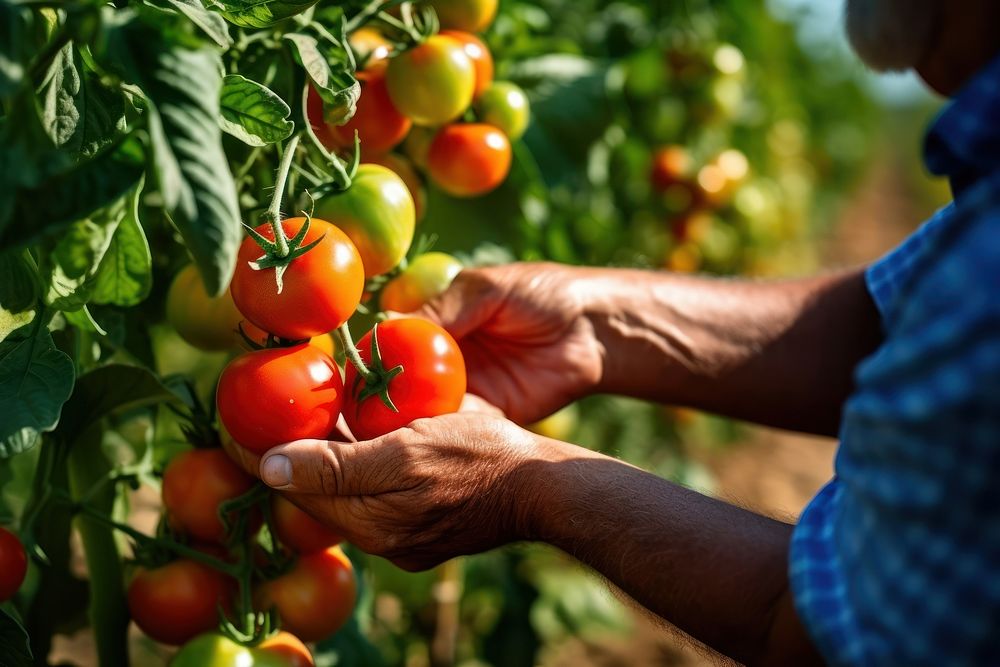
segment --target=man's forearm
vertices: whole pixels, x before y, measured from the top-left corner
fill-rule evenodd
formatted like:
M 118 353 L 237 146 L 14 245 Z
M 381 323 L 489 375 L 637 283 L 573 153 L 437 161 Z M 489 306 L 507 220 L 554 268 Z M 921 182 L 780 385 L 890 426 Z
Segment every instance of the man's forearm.
M 640 271 L 593 270 L 584 274 L 574 287 L 580 291 L 604 353 L 604 374 L 600 390 L 670 403 L 682 404 L 760 423 L 827 435 L 835 435 L 843 402 L 851 389 L 854 366 L 876 347 L 881 338 L 880 321 L 859 270 L 788 282 L 756 282 L 701 278 Z
M 787 588 L 787 552 L 792 526 L 753 513 L 690 491 L 616 460 L 559 442 L 543 440 L 544 461 L 531 464 L 523 471 L 524 488 L 519 492 L 532 499 L 524 525 L 529 537 L 555 545 L 601 573 L 640 604 L 713 649 L 747 664 L 812 664 L 820 661 L 794 613 Z

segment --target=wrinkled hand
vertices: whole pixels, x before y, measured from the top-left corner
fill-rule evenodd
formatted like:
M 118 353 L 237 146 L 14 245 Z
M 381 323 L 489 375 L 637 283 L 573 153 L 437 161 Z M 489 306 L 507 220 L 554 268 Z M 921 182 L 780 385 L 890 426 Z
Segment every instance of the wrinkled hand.
M 498 407 L 516 423 L 533 423 L 592 391 L 602 377 L 602 352 L 591 324 L 585 316 L 582 295 L 573 288 L 574 269 L 556 264 L 512 264 L 504 266 L 463 270 L 445 293 L 415 313 L 441 325 L 456 339 L 465 357 L 470 391 Z
M 239 455 L 236 459 L 270 486 L 286 494 L 293 502 L 367 553 L 383 556 L 407 570 L 425 569 L 458 555 L 477 553 L 524 537 L 526 516 L 531 510 L 532 495 L 525 489 L 522 471 L 539 457 L 539 439 L 505 419 L 484 413 L 466 412 L 419 420 L 394 432 L 369 441 L 347 443 L 319 440 L 304 440 L 273 448 L 254 467 L 254 456 Z

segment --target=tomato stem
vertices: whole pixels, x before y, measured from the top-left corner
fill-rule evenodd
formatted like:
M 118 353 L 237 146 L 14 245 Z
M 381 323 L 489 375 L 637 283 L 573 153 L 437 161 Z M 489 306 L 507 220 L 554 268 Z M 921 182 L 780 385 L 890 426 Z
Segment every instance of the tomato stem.
M 344 348 L 346 358 L 352 363 L 362 378 L 367 382 L 374 382 L 378 380 L 377 374 L 367 367 L 361 357 L 352 337 L 347 323 L 346 322 L 337 329 L 337 333 Z
M 290 251 L 288 241 L 281 224 L 281 206 L 288 176 L 300 138 L 300 134 L 294 134 L 286 146 L 276 176 L 275 184 L 271 202 L 266 212 L 266 216 L 272 228 L 277 248 L 276 253 L 279 257 L 286 257 Z

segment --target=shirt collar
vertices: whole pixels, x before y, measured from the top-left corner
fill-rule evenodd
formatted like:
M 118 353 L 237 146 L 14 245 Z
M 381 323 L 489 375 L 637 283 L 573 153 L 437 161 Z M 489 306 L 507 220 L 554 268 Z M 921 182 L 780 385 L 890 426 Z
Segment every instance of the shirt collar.
M 924 143 L 924 161 L 932 174 L 949 177 L 954 192 L 958 192 L 981 178 L 1000 168 L 1000 55 L 981 70 L 954 96 L 953 100 L 938 116 L 931 126 Z

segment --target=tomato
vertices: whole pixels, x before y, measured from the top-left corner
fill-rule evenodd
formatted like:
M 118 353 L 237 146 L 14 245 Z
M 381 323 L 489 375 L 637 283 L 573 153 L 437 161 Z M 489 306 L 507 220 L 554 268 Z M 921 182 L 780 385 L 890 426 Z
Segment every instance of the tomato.
M 344 625 L 351 616 L 356 601 L 357 587 L 353 566 L 341 549 L 335 546 L 319 552 L 301 555 L 291 570 L 275 579 L 262 583 L 258 588 L 255 598 L 261 609 L 276 608 L 284 629 L 305 641 L 317 641 L 330 636 Z
M 403 151 L 416 167 L 423 169 L 427 169 L 427 159 L 430 146 L 436 133 L 433 129 L 414 126 L 403 143 Z
M 439 252 L 428 252 L 417 257 L 395 278 L 384 286 L 381 296 L 381 306 L 383 310 L 395 311 L 404 313 L 416 310 L 430 299 L 445 291 L 462 268 L 461 262 L 448 254 Z
M 310 516 L 281 494 L 275 493 L 272 497 L 271 508 L 273 527 L 280 542 L 294 551 L 301 553 L 311 553 L 324 550 L 341 542 L 341 536 Z
M 127 596 L 129 610 L 137 626 L 147 635 L 159 642 L 174 645 L 182 644 L 199 634 L 213 629 L 219 622 L 218 607 L 229 608 L 235 582 L 224 574 L 205 565 L 188 559 L 180 559 L 154 569 L 140 569 L 128 587 Z
M 287 655 L 262 648 L 268 640 L 255 649 L 245 647 L 218 633 L 200 634 L 185 644 L 169 662 L 170 667 L 303 667 L 312 667 L 311 657 L 309 662 L 298 662 L 292 654 Z M 277 637 L 288 633 L 278 633 Z
M 222 449 L 195 449 L 178 454 L 166 468 L 163 477 L 162 491 L 163 501 L 171 527 L 200 541 L 222 544 L 226 541 L 225 528 L 217 513 L 220 505 L 249 491 L 254 485 L 254 479 L 233 463 Z
M 466 370 L 462 354 L 453 338 L 444 329 L 433 323 L 419 318 L 401 318 L 380 323 L 363 337 L 358 345 L 360 355 L 367 366 L 371 360 L 371 341 L 373 332 L 377 332 L 379 350 L 384 369 L 391 369 L 401 364 L 404 371 L 391 379 L 387 393 L 399 412 L 392 412 L 377 395 L 358 401 L 359 391 L 363 386 L 353 365 L 348 364 L 345 383 L 350 389 L 345 399 L 344 416 L 353 434 L 360 439 L 370 439 L 402 427 L 419 418 L 436 416 L 457 411 L 466 392 Z
M 403 181 L 414 200 L 415 220 L 418 224 L 422 220 L 426 209 L 426 192 L 421 178 L 410 161 L 401 155 L 394 153 L 386 153 L 386 154 L 369 158 L 366 162 L 383 166 L 397 174 Z
M 650 175 L 651 184 L 657 192 L 664 192 L 673 185 L 686 182 L 692 176 L 693 162 L 689 153 L 685 147 L 677 145 L 660 147 L 654 154 Z
M 220 376 L 217 393 L 218 414 L 222 424 L 235 442 L 258 455 L 274 446 L 303 438 L 326 438 L 334 428 L 342 407 L 344 389 L 340 371 L 331 357 L 310 344 L 300 344 L 292 347 L 268 349 L 250 352 L 236 358 L 227 365 Z
M 571 404 L 539 421 L 527 426 L 530 431 L 549 438 L 565 441 L 574 434 L 578 421 L 578 409 L 575 404 Z
M 361 91 L 354 116 L 342 126 L 324 121 L 322 100 L 314 88 L 310 87 L 307 96 L 307 115 L 316 135 L 328 151 L 353 147 L 356 130 L 361 143 L 361 147 L 365 154 L 379 154 L 390 150 L 405 138 L 411 126 L 411 121 L 397 109 L 390 98 L 386 85 L 385 65 L 358 72 L 357 77 L 361 85 Z
M 415 224 L 415 208 L 412 196 L 403 180 L 388 168 L 373 164 L 364 164 L 359 167 L 350 187 L 345 191 L 328 194 L 315 203 L 316 213 L 334 224 L 350 238 L 360 255 L 366 278 L 379 275 L 393 269 L 405 256 L 413 240 Z
M 368 69 L 380 63 L 384 66 L 392 51 L 392 45 L 386 37 L 376 29 L 364 25 L 349 35 L 348 40 L 359 66 L 363 65 L 363 69 Z
M 498 0 L 430 0 L 429 4 L 434 8 L 438 16 L 442 28 L 461 30 L 469 32 L 482 32 L 490 25 L 496 16 L 498 5 Z
M 315 667 L 315 663 L 311 652 L 299 638 L 286 631 L 281 631 L 261 643 L 258 647 L 258 652 L 277 656 L 283 660 L 287 667 Z
M 222 296 L 212 298 L 208 295 L 197 269 L 194 265 L 187 265 L 178 272 L 168 290 L 166 308 L 167 320 L 183 339 L 192 346 L 204 350 L 226 350 L 232 347 L 235 340 L 235 328 L 241 318 L 228 289 Z
M 480 123 L 447 125 L 438 132 L 431 145 L 428 156 L 428 170 L 430 177 L 442 190 L 456 197 L 473 197 L 492 191 L 504 181 L 509 171 L 512 158 L 510 142 L 502 132 L 493 126 Z
M 13 597 L 23 583 L 27 569 L 27 557 L 23 546 L 17 536 L 7 529 L 0 527 L 0 603 Z
M 454 120 L 466 110 L 472 101 L 476 78 L 474 65 L 466 54 L 462 44 L 447 36 L 433 35 L 422 43 L 392 58 L 386 70 L 386 80 L 390 97 L 398 109 L 418 125 L 435 126 Z
M 526 95 L 520 87 L 510 82 L 502 81 L 496 81 L 488 88 L 479 99 L 477 105 L 478 118 L 482 122 L 498 128 L 512 141 L 519 139 L 524 133 L 528 126 L 530 119 L 530 106 Z
M 254 343 L 260 346 L 266 346 L 268 339 L 268 333 L 263 330 L 252 323 L 244 319 L 239 324 L 237 329 L 242 331 L 244 335 Z M 330 356 L 334 356 L 334 342 L 331 334 L 321 334 L 311 338 L 308 343 L 316 347 Z M 249 351 L 259 348 L 252 347 L 240 336 L 240 350 Z
M 475 79 L 473 99 L 477 98 L 493 83 L 494 71 L 494 61 L 491 53 L 485 43 L 472 33 L 456 30 L 442 30 L 439 34 L 452 38 L 461 44 L 466 54 L 472 62 L 475 73 Z
M 283 338 L 294 340 L 306 339 L 335 330 L 352 315 L 359 304 L 364 285 L 364 269 L 357 250 L 345 234 L 336 227 L 322 219 L 312 218 L 303 245 L 319 240 L 318 244 L 289 264 L 283 274 L 283 289 L 279 294 L 273 269 L 255 270 L 249 264 L 262 256 L 262 250 L 252 238 L 246 238 L 241 246 L 231 288 L 234 301 L 245 318 L 260 328 Z M 306 218 L 290 218 L 281 223 L 288 238 L 295 237 Z M 269 224 L 257 226 L 256 231 L 269 240 L 275 240 Z

